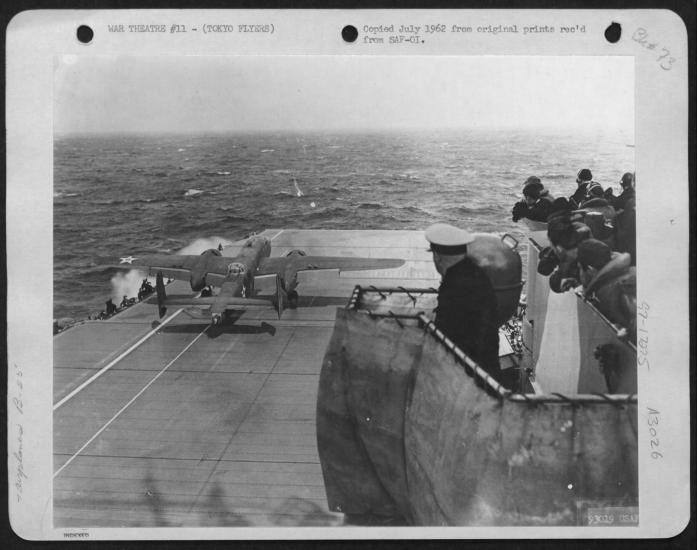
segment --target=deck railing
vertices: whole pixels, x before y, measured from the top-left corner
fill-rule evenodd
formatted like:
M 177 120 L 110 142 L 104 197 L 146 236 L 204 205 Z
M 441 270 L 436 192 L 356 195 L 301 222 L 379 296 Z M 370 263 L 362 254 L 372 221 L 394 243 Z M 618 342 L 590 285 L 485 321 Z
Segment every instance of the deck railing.
M 437 328 L 433 320 L 427 316 L 425 310 L 416 308 L 420 298 L 428 297 L 435 298 L 438 291 L 432 288 L 379 287 L 371 286 L 363 288 L 359 284 L 353 290 L 346 308 L 363 313 L 373 318 L 386 318 L 394 320 L 396 324 L 403 328 L 405 320 L 415 321 L 428 334 L 442 344 L 464 368 L 465 372 L 479 382 L 488 392 L 503 401 L 523 402 L 531 406 L 551 404 L 567 404 L 574 407 L 586 404 L 606 404 L 619 407 L 629 404 L 637 405 L 637 394 L 619 394 L 597 393 L 568 395 L 556 392 L 545 394 L 533 394 L 514 392 L 504 387 L 470 357 L 457 346 L 441 331 Z M 377 294 L 383 302 L 396 295 L 405 295 L 412 304 L 413 312 L 406 313 L 402 304 L 392 309 L 384 309 L 387 305 L 382 306 L 383 311 L 374 311 L 366 307 L 363 298 L 369 292 Z

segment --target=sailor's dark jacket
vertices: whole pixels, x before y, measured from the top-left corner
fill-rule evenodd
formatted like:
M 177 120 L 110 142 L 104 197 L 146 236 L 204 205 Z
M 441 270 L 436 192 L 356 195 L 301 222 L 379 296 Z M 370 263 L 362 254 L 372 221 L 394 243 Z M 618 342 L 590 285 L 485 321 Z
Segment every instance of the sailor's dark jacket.
M 609 201 L 607 199 L 599 197 L 594 197 L 588 199 L 581 204 L 581 209 L 602 213 L 605 219 L 611 221 L 616 217 L 616 211 Z
M 497 301 L 493 287 L 485 272 L 467 257 L 448 269 L 439 288 L 438 301 L 435 323 L 438 328 L 461 349 L 497 380 L 501 381 L 501 375 L 498 354 Z
M 586 182 L 579 184 L 576 190 L 569 198 L 569 200 L 574 202 L 576 208 L 583 202 L 585 201 L 587 196 L 588 188 L 591 182 Z
M 636 194 L 634 188 L 630 187 L 624 189 L 620 195 L 611 199 L 611 203 L 616 210 L 624 210 L 627 206 L 627 202 L 632 199 L 635 199 Z
M 549 194 L 548 190 L 544 189 L 541 193 L 538 199 L 528 210 L 524 217 L 536 221 L 547 222 L 548 216 L 551 210 L 551 207 L 554 201 L 554 197 Z

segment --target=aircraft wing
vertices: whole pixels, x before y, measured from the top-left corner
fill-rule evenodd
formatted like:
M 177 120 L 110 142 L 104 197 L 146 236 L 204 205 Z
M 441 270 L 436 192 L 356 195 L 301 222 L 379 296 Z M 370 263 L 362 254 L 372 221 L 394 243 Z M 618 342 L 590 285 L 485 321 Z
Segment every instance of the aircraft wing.
M 227 275 L 218 273 L 210 271 L 206 274 L 206 283 L 218 287 L 223 287 L 228 280 Z
M 394 268 L 402 266 L 405 262 L 400 259 L 347 257 L 315 256 L 291 256 L 289 257 L 275 257 L 262 260 L 255 275 L 259 276 L 276 273 L 280 276 L 293 277 L 298 271 L 317 270 L 332 270 L 347 271 L 374 270 Z
M 209 307 L 218 304 L 223 306 L 220 310 L 233 309 L 267 309 L 274 306 L 271 299 L 255 298 L 231 297 L 222 302 L 218 302 L 218 296 L 208 297 L 192 297 L 191 295 L 173 294 L 175 295 L 168 294 L 164 303 L 167 306 L 180 307 L 207 306 Z M 147 299 L 148 303 L 156 301 L 158 297 L 154 296 Z
M 223 284 L 218 295 L 207 297 L 194 297 L 189 294 L 167 295 L 162 274 L 158 272 L 156 283 L 156 296 L 147 300 L 148 302 L 157 301 L 160 317 L 165 316 L 168 306 L 183 307 L 206 307 L 210 310 L 213 324 L 219 324 L 222 320 L 222 314 L 226 311 L 232 309 L 266 309 L 273 307 L 281 316 L 283 305 L 280 294 L 274 298 L 263 299 L 241 297 L 237 295 L 241 287 L 230 280 Z M 280 284 L 277 278 L 277 288 L 280 292 Z
M 241 307 L 244 309 L 256 309 L 273 307 L 277 312 L 280 319 L 284 306 L 283 292 L 280 283 L 280 279 L 276 276 L 276 296 L 273 298 L 252 298 L 240 297 L 235 294 L 238 292 L 239 287 L 235 284 L 231 282 L 226 282 L 222 284 L 219 294 L 213 298 L 211 309 L 212 314 L 219 314 L 229 309 L 238 309 Z
M 135 269 L 146 272 L 150 275 L 155 275 L 161 271 L 165 277 L 177 280 L 189 281 L 191 275 L 191 271 L 200 259 L 200 255 L 150 255 L 146 256 L 121 258 L 121 263 L 110 267 L 122 269 Z

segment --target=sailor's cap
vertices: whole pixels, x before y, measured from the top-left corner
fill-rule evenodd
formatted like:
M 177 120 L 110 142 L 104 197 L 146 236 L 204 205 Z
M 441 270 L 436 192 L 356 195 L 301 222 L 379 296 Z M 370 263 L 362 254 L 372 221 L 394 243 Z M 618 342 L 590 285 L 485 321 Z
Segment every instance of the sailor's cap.
M 466 248 L 468 244 L 474 241 L 474 236 L 467 231 L 444 223 L 437 223 L 428 227 L 425 231 L 425 238 L 431 245 L 430 250 L 437 253 L 449 255 L 461 254 L 466 252 Z

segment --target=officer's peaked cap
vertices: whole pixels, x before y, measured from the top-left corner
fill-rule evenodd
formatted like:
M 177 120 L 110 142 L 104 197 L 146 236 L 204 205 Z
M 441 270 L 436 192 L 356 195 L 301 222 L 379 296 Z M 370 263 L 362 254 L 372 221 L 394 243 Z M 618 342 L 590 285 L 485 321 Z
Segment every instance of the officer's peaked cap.
M 474 241 L 474 235 L 467 231 L 444 223 L 437 223 L 428 227 L 425 231 L 425 238 L 431 245 L 430 249 L 434 252 L 442 254 L 461 254 L 466 252 L 466 248 L 468 244 Z

